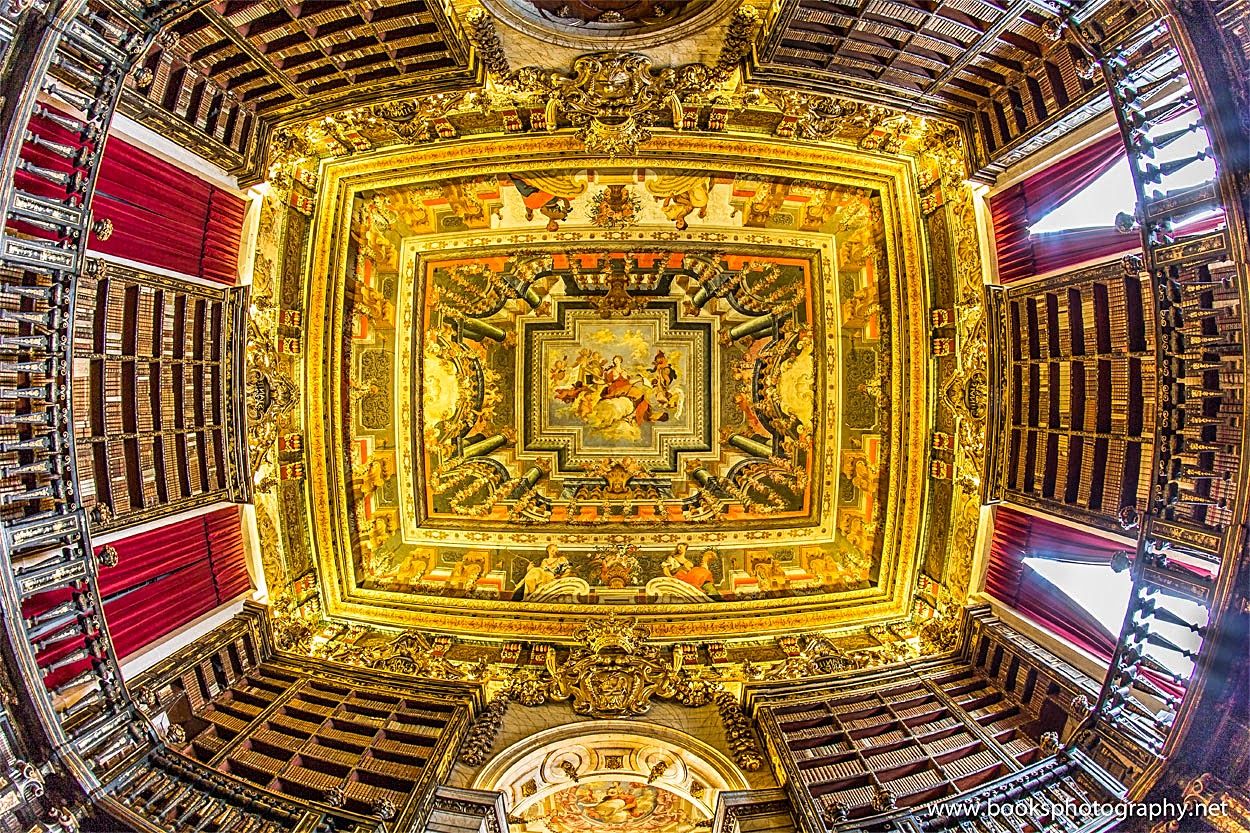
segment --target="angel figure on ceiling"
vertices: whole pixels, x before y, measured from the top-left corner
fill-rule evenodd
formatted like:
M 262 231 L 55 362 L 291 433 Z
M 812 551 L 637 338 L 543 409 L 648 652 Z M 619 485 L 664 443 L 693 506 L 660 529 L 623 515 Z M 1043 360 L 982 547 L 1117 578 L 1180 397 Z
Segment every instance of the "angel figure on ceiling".
M 549 219 L 545 229 L 550 232 L 559 231 L 561 221 L 566 220 L 572 211 L 572 200 L 586 191 L 587 182 L 579 181 L 568 175 L 546 175 L 534 173 L 528 173 L 521 175 L 509 174 L 509 179 L 521 196 L 525 207 L 525 220 L 533 220 L 536 211 Z
M 711 181 L 707 175 L 683 176 L 679 175 L 661 175 L 645 180 L 645 187 L 661 205 L 661 209 L 678 230 L 686 230 L 689 226 L 687 218 L 693 213 L 697 212 L 696 216 L 702 219 L 707 217 L 709 196 Z

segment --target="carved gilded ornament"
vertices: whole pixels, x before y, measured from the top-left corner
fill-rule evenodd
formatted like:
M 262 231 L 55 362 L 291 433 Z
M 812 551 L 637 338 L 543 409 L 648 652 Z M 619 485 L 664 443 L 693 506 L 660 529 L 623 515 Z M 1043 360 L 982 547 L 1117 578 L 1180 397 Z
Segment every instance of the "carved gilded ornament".
M 651 59 L 644 55 L 631 53 L 597 53 L 574 59 L 571 76 L 527 66 L 499 80 L 500 87 L 520 106 L 540 107 L 544 110 L 548 130 L 556 130 L 558 115 L 563 115 L 576 129 L 588 152 L 605 154 L 611 157 L 636 154 L 639 146 L 652 138 L 647 128 L 655 124 L 664 110 L 670 111 L 674 124 L 680 124 L 684 98 L 709 92 L 728 78 L 715 68 L 697 64 L 659 70 L 653 69 Z
M 500 115 L 505 131 L 520 129 L 519 111 L 527 113 L 533 130 L 555 130 L 563 124 L 574 127 L 589 152 L 614 156 L 634 154 L 651 136 L 649 128 L 663 120 L 682 130 L 685 108 L 706 102 L 710 97 L 729 98 L 735 72 L 750 50 L 760 20 L 754 7 L 745 4 L 731 17 L 717 62 L 653 70 L 649 57 L 637 53 L 605 52 L 578 56 L 568 74 L 532 66 L 511 70 L 491 17 L 479 8 L 465 15 L 469 36 L 490 76 L 486 85 L 478 91 L 437 94 L 346 111 L 277 131 L 271 150 L 270 180 L 290 179 L 292 167 L 315 155 L 346 155 L 371 149 L 381 140 L 416 142 L 456 137 L 457 130 L 447 116 L 473 111 Z
M 282 651 L 305 656 L 311 654 L 312 642 L 315 630 L 310 623 L 296 618 L 280 616 L 275 618 L 272 624 L 275 647 Z
M 293 411 L 299 400 L 299 389 L 280 366 L 274 339 L 277 327 L 271 316 L 272 306 L 262 302 L 257 304 L 248 319 L 247 335 L 245 389 L 248 426 L 249 459 L 253 473 L 260 473 L 276 450 L 280 429 L 279 420 Z
M 628 52 L 594 52 L 577 57 L 568 71 L 532 66 L 512 68 L 492 16 L 480 7 L 465 14 L 467 33 L 488 75 L 481 89 L 429 95 L 343 111 L 276 130 L 270 151 L 270 180 L 281 186 L 299 169 L 315 163 L 315 157 L 352 155 L 394 142 L 425 142 L 458 137 L 453 115 L 489 116 L 503 133 L 551 131 L 572 126 L 588 152 L 615 156 L 635 154 L 651 137 L 651 129 L 660 124 L 678 131 L 696 129 L 704 122 L 710 131 L 725 130 L 729 115 L 747 110 L 781 110 L 783 117 L 775 132 L 781 137 L 824 141 L 834 139 L 856 143 L 861 149 L 891 154 L 915 149 L 936 124 L 889 108 L 811 93 L 743 86 L 737 71 L 751 51 L 760 25 L 759 11 L 745 2 L 730 17 L 716 62 L 655 69 L 647 55 Z M 959 133 L 956 126 L 944 123 L 940 129 Z
M 575 713 L 599 717 L 619 717 L 641 715 L 650 710 L 652 698 L 672 699 L 689 706 L 705 705 L 712 695 L 712 685 L 691 672 L 683 672 L 679 661 L 665 661 L 656 647 L 645 644 L 651 632 L 645 626 L 612 615 L 606 618 L 593 620 L 574 635 L 581 644 L 572 650 L 563 663 L 559 663 L 554 650 L 547 653 L 547 678 L 541 687 L 526 686 L 524 703 L 534 705 L 547 701 L 571 701 Z
M 951 534 L 946 582 L 954 606 L 963 605 L 971 582 L 971 566 L 979 534 L 981 515 L 981 489 L 986 461 L 987 421 L 989 409 L 988 325 L 984 291 L 985 279 L 978 238 L 978 226 L 973 191 L 964 181 L 966 174 L 965 154 L 961 134 L 947 124 L 928 122 L 920 147 L 935 169 L 922 173 L 922 188 L 927 195 L 940 191 L 953 246 L 952 261 L 954 268 L 954 354 L 957 368 L 940 387 L 940 401 L 956 417 L 956 427 L 952 474 Z
M 646 714 L 655 699 L 668 700 L 687 706 L 715 705 L 725 727 L 727 740 L 739 766 L 752 772 L 763 765 L 752 722 L 726 684 L 750 679 L 799 679 L 826 674 L 849 666 L 866 667 L 900 659 L 914 659 L 915 651 L 903 657 L 881 652 L 869 660 L 855 654 L 841 654 L 824 636 L 803 637 L 804 648 L 787 660 L 753 673 L 750 663 L 716 672 L 685 665 L 682 652 L 667 654 L 649 643 L 649 629 L 633 620 L 612 616 L 590 622 L 576 634 L 579 642 L 562 661 L 549 648 L 544 665 L 513 670 L 471 726 L 460 760 L 475 767 L 488 760 L 510 702 L 534 707 L 550 702 L 571 702 L 575 713 L 598 718 L 619 718 Z M 280 650 L 427 679 L 485 680 L 493 676 L 485 662 L 459 663 L 444 659 L 424 635 L 407 632 L 370 647 L 324 639 L 325 632 L 339 626 L 298 619 L 280 604 L 273 626 L 275 644 Z
M 853 667 L 862 668 L 915 659 L 921 652 L 903 640 L 883 641 L 885 650 L 842 653 L 825 637 L 811 634 L 802 638 L 803 647 L 786 659 L 763 668 L 748 662 L 716 671 L 685 666 L 683 652 L 675 651 L 667 661 L 656 647 L 646 645 L 650 633 L 645 626 L 611 615 L 605 620 L 595 620 L 577 633 L 581 643 L 560 663 L 554 649 L 547 650 L 545 668 L 530 667 L 514 670 L 504 682 L 504 689 L 487 705 L 472 728 L 461 760 L 475 766 L 487 760 L 509 702 L 530 706 L 571 700 L 576 713 L 597 717 L 626 717 L 647 713 L 653 699 L 671 700 L 691 707 L 714 703 L 725 726 L 727 739 L 739 765 L 752 772 L 763 764 L 750 719 L 725 684 L 755 680 L 795 680 L 815 677 Z M 955 621 L 934 620 L 918 634 L 919 643 L 938 652 L 954 648 Z
M 460 752 L 460 760 L 470 766 L 479 766 L 486 762 L 492 752 L 495 740 L 503 725 L 503 721 L 511 696 L 505 691 L 492 698 L 471 726 Z
M 522 667 L 491 665 L 484 657 L 475 661 L 454 661 L 446 658 L 447 637 L 431 638 L 413 631 L 384 635 L 363 626 L 350 626 L 300 617 L 285 598 L 274 604 L 272 626 L 274 644 L 280 651 L 425 679 L 490 683 L 498 689 L 470 727 L 459 759 L 470 766 L 480 766 L 489 758 L 511 702 L 534 708 L 550 702 L 570 702 L 575 713 L 598 718 L 621 718 L 646 714 L 657 699 L 692 707 L 715 704 L 736 762 L 750 772 L 764 764 L 751 721 L 730 688 L 750 681 L 811 679 L 850 668 L 873 668 L 953 649 L 957 636 L 957 620 L 936 618 L 916 627 L 868 628 L 879 647 L 843 652 L 827 637 L 815 633 L 787 640 L 791 648 L 784 660 L 761 664 L 744 661 L 712 668 L 688 664 L 686 650 L 666 651 L 649 643 L 651 631 L 643 624 L 614 615 L 592 620 L 576 633 L 577 643 L 561 661 L 557 646 L 534 646 L 542 664 Z
M 501 41 L 496 31 L 493 18 L 481 7 L 470 10 L 466 15 L 466 22 L 468 26 L 468 34 L 483 64 L 491 75 L 500 76 L 509 73 L 509 64 Z
M 657 647 L 648 644 L 650 629 L 636 621 L 619 618 L 614 613 L 605 618 L 592 620 L 576 634 L 579 643 L 561 663 L 554 650 L 547 650 L 545 672 L 530 668 L 516 670 L 505 683 L 504 694 L 485 711 L 469 735 L 473 740 L 466 762 L 485 760 L 508 699 L 531 707 L 550 702 L 571 701 L 575 713 L 600 718 L 617 718 L 643 715 L 651 709 L 653 699 L 671 700 L 693 708 L 715 702 L 723 720 L 731 748 L 740 766 L 749 771 L 757 770 L 763 763 L 749 718 L 742 711 L 735 697 L 702 671 L 683 668 L 682 654 L 675 651 L 667 661 Z

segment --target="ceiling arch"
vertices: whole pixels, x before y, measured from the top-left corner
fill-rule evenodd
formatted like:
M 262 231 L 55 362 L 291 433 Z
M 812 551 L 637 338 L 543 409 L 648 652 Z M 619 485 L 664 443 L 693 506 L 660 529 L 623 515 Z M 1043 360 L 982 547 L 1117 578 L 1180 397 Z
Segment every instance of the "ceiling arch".
M 592 806 L 605 802 L 604 793 L 617 791 L 631 794 L 628 803 L 656 801 L 655 792 L 667 793 L 678 800 L 662 799 L 658 801 L 672 817 L 696 821 L 711 818 L 719 792 L 750 789 L 745 774 L 718 750 L 692 735 L 663 725 L 627 720 L 611 720 L 554 727 L 511 745 L 486 764 L 472 782 L 475 789 L 503 791 L 511 816 L 521 819 L 534 818 L 543 812 L 566 812 L 565 806 Z M 635 816 L 628 819 L 640 830 L 663 829 L 643 825 L 644 819 Z M 570 803 L 567 792 L 581 787 L 585 792 Z

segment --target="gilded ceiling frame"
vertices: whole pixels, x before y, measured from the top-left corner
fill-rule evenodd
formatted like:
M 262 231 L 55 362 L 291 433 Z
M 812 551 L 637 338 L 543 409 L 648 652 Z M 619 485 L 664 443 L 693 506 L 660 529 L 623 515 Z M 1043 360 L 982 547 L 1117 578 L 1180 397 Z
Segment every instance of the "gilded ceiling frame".
M 675 160 L 725 171 L 805 178 L 873 188 L 881 192 L 891 279 L 893 349 L 898 355 L 891 378 L 892 435 L 895 460 L 905 464 L 890 467 L 881 579 L 876 588 L 819 596 L 686 605 L 636 605 L 627 611 L 651 627 L 657 642 L 847 628 L 908 618 L 918 571 L 924 519 L 929 435 L 932 419 L 928 353 L 928 260 L 920 224 L 916 160 L 912 156 L 870 153 L 826 145 L 788 143 L 778 139 L 745 136 L 730 144 L 721 137 L 664 134 L 654 137 L 638 156 L 611 163 L 639 167 L 671 167 Z M 302 385 L 308 485 L 304 497 L 312 531 L 310 545 L 319 571 L 324 614 L 386 625 L 505 639 L 523 637 L 565 640 L 589 617 L 607 617 L 611 607 L 563 604 L 526 607 L 482 599 L 429 597 L 347 588 L 337 556 L 349 518 L 337 461 L 344 440 L 340 397 L 336 395 L 346 311 L 337 304 L 351 212 L 345 211 L 355 191 L 403 184 L 414 179 L 496 173 L 502 166 L 583 167 L 607 160 L 587 156 L 581 142 L 569 135 L 538 137 L 530 135 L 444 143 L 322 163 L 311 253 L 306 265 Z M 538 239 L 557 239 L 535 230 Z

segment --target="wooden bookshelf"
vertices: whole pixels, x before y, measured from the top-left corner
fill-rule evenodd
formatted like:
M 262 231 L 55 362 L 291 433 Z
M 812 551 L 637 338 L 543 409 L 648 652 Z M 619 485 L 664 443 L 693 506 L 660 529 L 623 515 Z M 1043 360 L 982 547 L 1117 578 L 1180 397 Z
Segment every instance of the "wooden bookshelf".
M 267 789 L 301 800 L 332 802 L 331 794 L 342 791 L 345 810 L 366 814 L 382 798 L 404 808 L 414 791 L 455 711 L 454 705 L 414 694 L 354 683 L 306 677 L 269 662 L 227 671 L 218 651 L 181 675 L 179 679 L 193 714 L 186 752 L 206 764 Z
M 1035 283 L 1007 287 L 1007 453 L 1003 492 L 1011 501 L 1118 531 L 1120 511 L 1128 506 L 1142 511 L 1148 485 L 1156 380 L 1153 309 L 1149 285 L 1117 263 L 1084 269 Z
M 101 276 L 84 275 L 80 282 L 75 329 L 75 428 L 82 493 L 96 528 L 116 528 L 222 500 L 240 500 L 246 495 L 242 466 L 228 464 L 246 455 L 235 398 L 241 395 L 241 323 L 245 314 L 245 289 L 204 287 L 110 264 Z
M 882 673 L 879 682 L 839 688 L 839 684 L 795 683 L 792 689 L 773 689 L 757 693 L 758 718 L 771 748 L 779 752 L 780 775 L 804 791 L 817 811 L 832 816 L 844 811 L 850 820 L 874 814 L 873 795 L 886 790 L 900 808 L 913 806 L 959 793 L 1032 764 L 1040 758 L 1039 742 L 1043 733 L 1069 734 L 1085 714 L 1076 705 L 1077 694 L 1095 700 L 1098 688 L 1092 679 L 1005 627 L 984 609 L 970 613 L 970 632 L 963 655 L 919 670 L 897 669 Z

